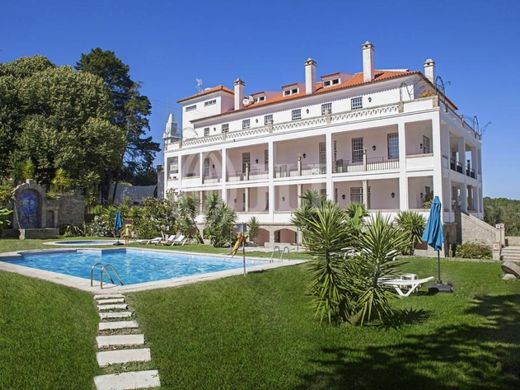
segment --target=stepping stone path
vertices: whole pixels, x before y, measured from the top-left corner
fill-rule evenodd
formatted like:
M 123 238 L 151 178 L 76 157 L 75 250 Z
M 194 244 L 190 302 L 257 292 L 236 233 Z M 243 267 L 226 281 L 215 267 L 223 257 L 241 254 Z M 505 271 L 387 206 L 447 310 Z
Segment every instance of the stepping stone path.
M 122 294 L 105 294 L 94 296 L 98 309 L 101 322 L 99 324 L 99 334 L 96 340 L 99 351 L 96 356 L 100 368 L 117 367 L 119 371 L 125 371 L 125 364 L 132 363 L 151 362 L 151 350 L 144 346 L 145 341 L 144 335 L 138 332 L 139 326 L 136 320 L 132 320 L 132 311 L 128 307 Z M 141 371 L 129 371 L 95 376 L 94 381 L 97 390 L 120 390 L 133 389 L 156 388 L 160 387 L 159 375 L 157 370 L 143 370 Z

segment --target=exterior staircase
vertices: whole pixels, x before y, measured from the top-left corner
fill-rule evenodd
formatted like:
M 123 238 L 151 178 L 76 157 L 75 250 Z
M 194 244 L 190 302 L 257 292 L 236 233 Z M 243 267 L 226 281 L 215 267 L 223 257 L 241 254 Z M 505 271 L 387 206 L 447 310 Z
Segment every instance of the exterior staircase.
M 520 262 L 520 246 L 507 246 L 502 249 L 502 260 L 507 261 L 515 261 Z

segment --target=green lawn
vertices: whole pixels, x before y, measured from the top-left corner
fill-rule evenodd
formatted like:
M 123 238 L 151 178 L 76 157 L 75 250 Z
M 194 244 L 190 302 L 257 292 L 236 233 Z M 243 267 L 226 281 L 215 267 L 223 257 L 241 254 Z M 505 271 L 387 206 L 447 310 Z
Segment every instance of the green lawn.
M 443 274 L 457 286 L 454 294 L 430 296 L 423 294 L 395 301 L 396 309 L 411 309 L 401 316 L 399 327 L 372 326 L 360 328 L 322 324 L 313 319 L 313 311 L 306 293 L 308 275 L 304 265 L 220 280 L 174 289 L 156 290 L 132 294 L 129 298 L 137 311 L 138 319 L 151 346 L 164 388 L 299 388 L 344 389 L 348 388 L 389 389 L 487 389 L 520 388 L 520 282 L 502 282 L 499 264 L 491 263 L 443 261 Z M 411 259 L 406 268 L 425 276 L 435 275 L 435 261 L 427 259 Z
M 129 300 L 136 310 L 139 323 L 151 346 L 154 363 L 159 370 L 164 388 L 299 388 L 346 389 L 350 388 L 485 389 L 520 388 L 520 282 L 502 282 L 498 263 L 453 261 L 443 260 L 443 277 L 456 285 L 456 293 L 432 296 L 421 294 L 394 302 L 396 310 L 406 310 L 393 325 L 374 325 L 362 328 L 321 324 L 315 320 L 307 292 L 308 274 L 305 265 L 234 277 L 182 287 L 129 294 Z M 89 389 L 98 370 L 95 360 L 96 311 L 90 294 L 10 273 L 0 272 L 0 388 L 60 388 Z M 50 248 L 40 240 L 0 240 L 0 252 L 36 248 Z M 405 268 L 422 276 L 436 275 L 436 261 L 428 259 L 409 259 Z M 189 245 L 182 247 L 165 247 L 173 250 L 202 251 L 226 254 L 226 250 L 197 245 Z
M 0 389 L 91 389 L 93 385 L 93 377 L 99 373 L 95 356 L 95 338 L 97 331 L 98 318 L 91 294 L 73 289 L 7 272 L 0 272 Z

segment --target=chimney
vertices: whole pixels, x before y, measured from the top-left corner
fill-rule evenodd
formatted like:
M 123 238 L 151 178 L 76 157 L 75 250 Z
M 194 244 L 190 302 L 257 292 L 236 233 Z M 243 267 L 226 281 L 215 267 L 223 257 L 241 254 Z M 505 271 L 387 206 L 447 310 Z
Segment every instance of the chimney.
M 316 71 L 316 67 L 317 63 L 313 59 L 309 58 L 305 61 L 305 93 L 308 95 L 313 93 L 315 89 Z
M 367 40 L 362 46 L 363 68 L 363 81 L 366 82 L 372 81 L 374 77 L 374 45 Z
M 237 78 L 234 82 L 234 109 L 237 110 L 241 109 L 243 107 L 244 91 L 245 83 L 239 78 Z
M 424 74 L 428 80 L 430 80 L 434 85 L 435 83 L 435 61 L 430 58 L 424 61 Z

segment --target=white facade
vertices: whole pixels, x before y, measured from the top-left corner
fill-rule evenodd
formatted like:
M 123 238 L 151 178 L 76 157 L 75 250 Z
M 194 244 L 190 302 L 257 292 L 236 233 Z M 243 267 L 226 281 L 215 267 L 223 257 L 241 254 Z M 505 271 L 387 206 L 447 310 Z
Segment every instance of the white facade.
M 405 70 L 377 70 L 374 66 L 374 46 L 367 42 L 362 49 L 363 71 L 355 74 L 339 73 L 325 76 L 316 81 L 316 63 L 310 59 L 305 62 L 304 73 L 305 81 L 286 85 L 278 92 L 264 92 L 244 95 L 246 87 L 241 79 L 235 81 L 233 90 L 221 86 L 209 89 L 182 100 L 182 139 L 165 136 L 165 192 L 171 189 L 192 195 L 202 200 L 201 217 L 202 222 L 203 200 L 212 192 L 217 192 L 237 213 L 240 222 L 246 222 L 255 215 L 264 228 L 259 235 L 259 243 L 296 242 L 296 230 L 290 223 L 292 213 L 300 204 L 300 195 L 308 189 L 315 188 L 342 206 L 355 202 L 363 202 L 371 212 L 381 212 L 392 216 L 401 210 L 416 210 L 426 214 L 423 204 L 429 193 L 437 194 L 444 206 L 444 222 L 453 222 L 453 208 L 458 207 L 482 219 L 483 213 L 481 152 L 481 136 L 457 113 L 455 105 L 437 91 L 432 82 L 435 62 L 426 60 L 424 73 Z

